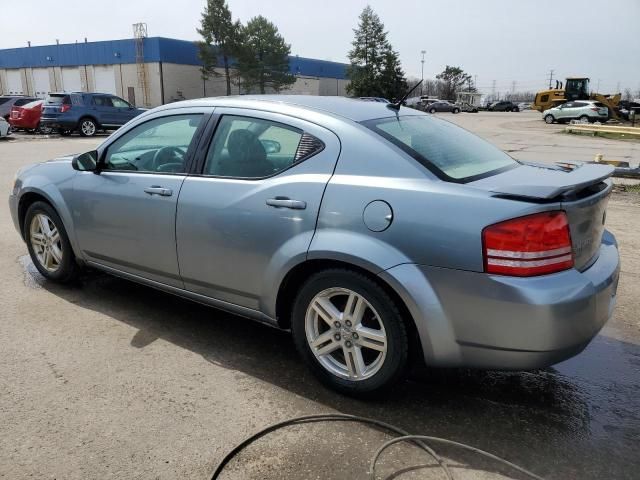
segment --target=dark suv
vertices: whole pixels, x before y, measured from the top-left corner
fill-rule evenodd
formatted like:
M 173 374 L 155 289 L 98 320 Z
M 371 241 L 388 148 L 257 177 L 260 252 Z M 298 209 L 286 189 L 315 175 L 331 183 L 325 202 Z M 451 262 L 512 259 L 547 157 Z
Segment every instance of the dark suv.
M 488 107 L 488 111 L 493 111 L 514 112 L 519 112 L 519 106 L 510 101 L 500 101 L 492 104 Z
M 109 94 L 77 92 L 79 93 L 53 93 L 49 94 L 43 106 L 41 125 L 57 130 L 60 134 L 67 134 L 77 130 L 83 136 L 94 136 L 98 130 L 115 130 L 146 110 L 134 107 L 119 97 Z

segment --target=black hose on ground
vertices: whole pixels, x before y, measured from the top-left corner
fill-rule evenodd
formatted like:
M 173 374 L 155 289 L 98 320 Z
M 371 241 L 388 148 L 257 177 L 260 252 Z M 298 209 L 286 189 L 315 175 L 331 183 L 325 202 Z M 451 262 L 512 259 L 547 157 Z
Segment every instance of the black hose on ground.
M 211 480 L 217 480 L 224 469 L 234 457 L 249 445 L 265 435 L 285 427 L 309 423 L 345 421 L 372 425 L 401 436 L 384 443 L 378 450 L 371 460 L 369 473 L 372 480 L 375 480 L 375 466 L 382 452 L 395 443 L 407 441 L 414 443 L 436 460 L 448 480 L 454 480 L 448 464 L 424 441 L 437 442 L 465 449 L 493 460 L 522 473 L 536 480 L 543 480 L 542 478 L 523 468 L 499 457 L 474 447 L 461 443 L 442 438 L 418 435 L 410 435 L 405 431 L 393 425 L 373 419 L 353 415 L 341 414 L 319 414 L 298 417 L 270 425 L 247 438 L 233 448 L 221 461 L 212 475 Z

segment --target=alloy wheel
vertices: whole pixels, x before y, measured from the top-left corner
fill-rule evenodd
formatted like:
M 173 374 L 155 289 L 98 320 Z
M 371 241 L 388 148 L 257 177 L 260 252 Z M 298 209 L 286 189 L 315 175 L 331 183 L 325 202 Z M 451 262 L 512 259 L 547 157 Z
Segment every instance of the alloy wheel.
M 60 234 L 56 226 L 48 216 L 42 213 L 38 213 L 33 217 L 30 227 L 30 241 L 36 257 L 41 266 L 49 272 L 56 272 L 60 267 L 63 260 L 63 252 Z
M 382 319 L 365 297 L 349 289 L 336 287 L 319 292 L 310 302 L 305 315 L 305 331 L 308 344 L 314 356 L 325 369 L 336 376 L 354 381 L 360 381 L 374 376 L 383 366 L 387 352 L 388 339 Z
M 92 136 L 95 134 L 96 130 L 96 126 L 94 122 L 90 120 L 84 120 L 81 125 L 81 130 L 84 135 L 88 136 Z

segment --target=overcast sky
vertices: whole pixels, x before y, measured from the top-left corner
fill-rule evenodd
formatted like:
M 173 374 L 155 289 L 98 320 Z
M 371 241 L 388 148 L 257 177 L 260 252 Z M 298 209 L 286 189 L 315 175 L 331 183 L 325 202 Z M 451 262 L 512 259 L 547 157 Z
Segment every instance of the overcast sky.
M 459 66 L 476 77 L 479 88 L 489 94 L 495 79 L 497 91 L 508 91 L 516 81 L 516 90 L 537 90 L 548 84 L 549 69 L 554 69 L 557 77 L 590 76 L 594 90 L 600 81 L 600 92 L 609 93 L 619 86 L 640 90 L 640 0 L 287 0 L 228 0 L 233 16 L 245 22 L 259 13 L 275 23 L 291 47 L 292 55 L 346 62 L 359 12 L 369 3 L 385 23 L 393 47 L 399 52 L 406 74 L 420 78 L 420 50 L 427 50 L 424 70 L 425 78 L 431 78 L 448 64 Z M 66 0 L 53 4 L 46 0 L 0 0 L 3 21 L 0 30 L 0 48 L 25 47 L 28 39 L 35 45 L 81 41 L 86 37 L 91 41 L 132 37 L 132 23 L 143 21 L 148 24 L 149 36 L 162 36 L 190 40 L 198 39 L 196 31 L 205 0 L 110 0 L 106 1 Z

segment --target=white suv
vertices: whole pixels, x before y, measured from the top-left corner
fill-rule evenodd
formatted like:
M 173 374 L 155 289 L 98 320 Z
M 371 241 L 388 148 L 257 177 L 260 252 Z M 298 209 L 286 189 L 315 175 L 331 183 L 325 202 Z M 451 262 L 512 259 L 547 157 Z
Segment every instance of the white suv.
M 567 122 L 574 119 L 580 120 L 586 122 L 592 122 L 597 121 L 606 122 L 608 119 L 608 108 L 601 102 L 589 100 L 577 100 L 567 102 L 558 106 L 547 110 L 543 112 L 543 119 L 547 124 L 551 124 L 555 122 Z

